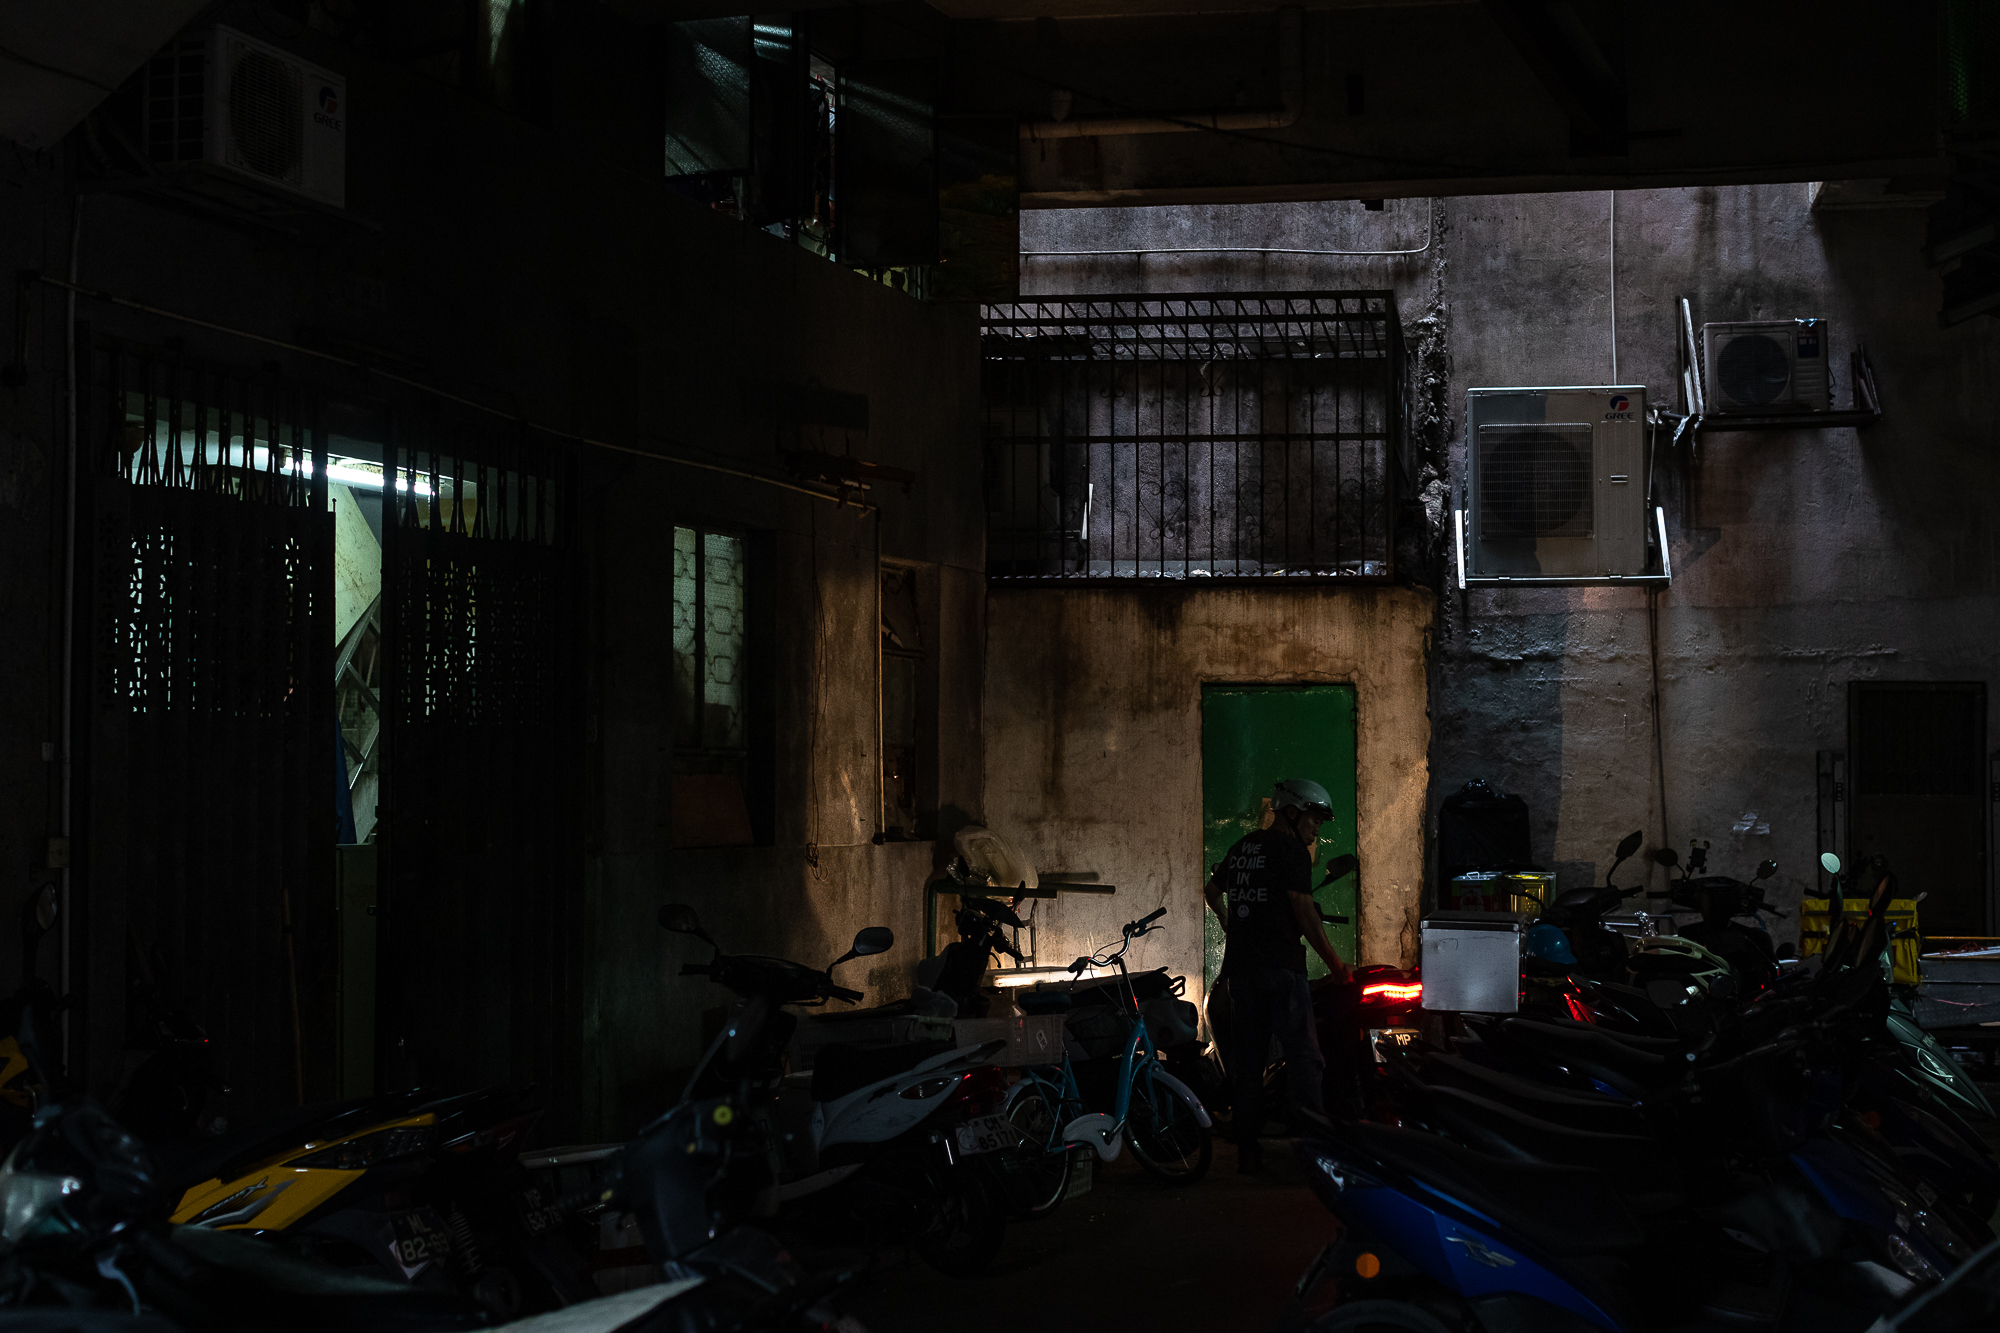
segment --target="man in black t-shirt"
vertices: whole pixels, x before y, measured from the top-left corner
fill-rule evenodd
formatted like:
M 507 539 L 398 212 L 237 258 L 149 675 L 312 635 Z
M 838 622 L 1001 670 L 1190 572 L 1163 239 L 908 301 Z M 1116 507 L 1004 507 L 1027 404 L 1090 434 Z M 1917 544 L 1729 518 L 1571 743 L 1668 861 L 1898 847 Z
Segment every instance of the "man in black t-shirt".
M 1272 799 L 1274 823 L 1239 840 L 1216 868 L 1203 894 L 1226 928 L 1227 942 L 1217 984 L 1227 990 L 1227 1031 L 1217 1034 L 1233 1087 L 1240 1172 L 1262 1168 L 1258 1134 L 1264 1120 L 1262 1078 L 1266 1055 L 1274 1035 L 1285 1053 L 1289 1090 L 1296 1105 L 1318 1112 L 1323 1110 L 1321 1083 L 1324 1065 L 1315 1030 L 1306 972 L 1305 944 L 1311 944 L 1335 977 L 1344 980 L 1352 974 L 1328 942 L 1311 884 L 1312 856 L 1322 824 L 1332 817 L 1326 789 L 1307 779 L 1288 779 L 1277 784 Z

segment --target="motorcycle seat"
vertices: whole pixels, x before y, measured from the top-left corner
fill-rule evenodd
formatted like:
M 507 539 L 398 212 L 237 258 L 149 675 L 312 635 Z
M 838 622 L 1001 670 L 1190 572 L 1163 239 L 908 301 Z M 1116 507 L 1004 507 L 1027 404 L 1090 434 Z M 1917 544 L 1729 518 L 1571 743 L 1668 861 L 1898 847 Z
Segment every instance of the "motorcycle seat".
M 1596 1078 L 1623 1093 L 1636 1097 L 1676 1085 L 1689 1067 L 1684 1054 L 1671 1055 L 1660 1049 L 1645 1049 L 1593 1025 L 1552 1023 L 1534 1020 L 1507 1019 L 1493 1029 L 1504 1043 L 1513 1044 Z
M 1427 1085 L 1449 1087 L 1495 1100 L 1547 1122 L 1587 1131 L 1615 1134 L 1645 1134 L 1648 1128 L 1642 1112 L 1628 1103 L 1574 1093 L 1478 1063 L 1464 1057 L 1434 1052 L 1425 1056 L 1417 1068 L 1420 1079 Z
M 887 1045 L 875 1045 L 856 1043 L 834 1043 L 821 1047 L 816 1053 L 809 1094 L 816 1102 L 830 1102 L 867 1086 L 908 1070 L 935 1056 L 955 1049 L 951 1042 L 912 1042 Z
M 1356 1121 L 1342 1128 L 1367 1152 L 1492 1219 L 1502 1228 L 1501 1240 L 1511 1231 L 1547 1254 L 1564 1257 L 1613 1254 L 1638 1248 L 1646 1238 L 1638 1221 L 1608 1177 L 1587 1169 L 1496 1158 L 1424 1133 Z
M 1457 1137 L 1497 1157 L 1609 1172 L 1628 1182 L 1652 1181 L 1659 1176 L 1660 1147 L 1651 1137 L 1586 1131 L 1542 1120 L 1496 1100 L 1450 1087 L 1431 1090 L 1429 1112 Z M 1677 1189 L 1623 1189 L 1620 1197 L 1640 1216 L 1667 1211 L 1682 1202 Z

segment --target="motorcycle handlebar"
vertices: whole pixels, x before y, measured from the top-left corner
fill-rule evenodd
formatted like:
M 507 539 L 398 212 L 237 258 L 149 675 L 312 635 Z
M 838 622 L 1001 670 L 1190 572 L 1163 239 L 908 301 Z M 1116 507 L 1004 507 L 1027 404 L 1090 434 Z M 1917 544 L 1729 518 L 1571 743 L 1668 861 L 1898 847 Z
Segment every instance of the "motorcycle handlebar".
M 864 998 L 863 992 L 839 986 L 828 986 L 825 993 L 831 998 L 839 999 L 849 1003 L 857 1003 Z
M 1154 921 L 1166 915 L 1166 909 L 1162 907 L 1130 924 L 1126 928 L 1126 933 L 1137 933 Z

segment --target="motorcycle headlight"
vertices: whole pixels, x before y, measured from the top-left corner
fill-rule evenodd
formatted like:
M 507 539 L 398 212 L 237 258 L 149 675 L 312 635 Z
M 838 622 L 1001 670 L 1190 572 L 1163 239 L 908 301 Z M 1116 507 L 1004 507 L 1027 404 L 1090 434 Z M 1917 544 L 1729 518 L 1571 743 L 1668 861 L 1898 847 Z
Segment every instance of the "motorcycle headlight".
M 56 1206 L 63 1198 L 80 1190 L 81 1182 L 74 1177 L 8 1172 L 0 1172 L 0 1246 L 11 1248 L 36 1231 L 38 1226 L 51 1218 Z
M 1350 1188 L 1366 1188 L 1380 1186 L 1380 1181 L 1328 1152 L 1317 1151 L 1309 1154 L 1309 1162 L 1337 1191 L 1342 1192 Z
M 1890 1234 L 1886 1239 L 1886 1250 L 1894 1266 L 1906 1276 L 1916 1281 L 1926 1283 L 1940 1281 L 1941 1275 L 1935 1267 L 1921 1255 L 1900 1235 Z
M 393 1159 L 419 1155 L 428 1150 L 433 1132 L 432 1126 L 405 1126 L 376 1131 L 343 1141 L 296 1159 L 285 1165 L 302 1169 L 363 1170 Z

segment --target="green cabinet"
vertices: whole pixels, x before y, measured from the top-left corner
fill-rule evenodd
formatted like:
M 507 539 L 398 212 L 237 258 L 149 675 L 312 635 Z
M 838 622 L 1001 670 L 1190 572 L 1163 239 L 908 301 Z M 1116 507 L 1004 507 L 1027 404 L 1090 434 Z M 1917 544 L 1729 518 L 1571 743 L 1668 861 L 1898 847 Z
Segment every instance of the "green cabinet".
M 1211 684 L 1202 689 L 1203 881 L 1237 839 L 1259 827 L 1265 800 L 1278 780 L 1295 777 L 1318 781 L 1330 793 L 1334 818 L 1323 827 L 1317 862 L 1357 850 L 1355 690 L 1347 685 L 1266 686 Z M 1316 896 L 1324 911 L 1349 918 L 1348 924 L 1327 926 L 1327 935 L 1341 958 L 1355 962 L 1357 873 L 1319 890 Z M 1220 921 L 1205 910 L 1205 981 L 1212 985 L 1223 956 L 1224 936 Z M 1324 962 L 1308 951 L 1308 966 L 1312 977 L 1325 975 Z

